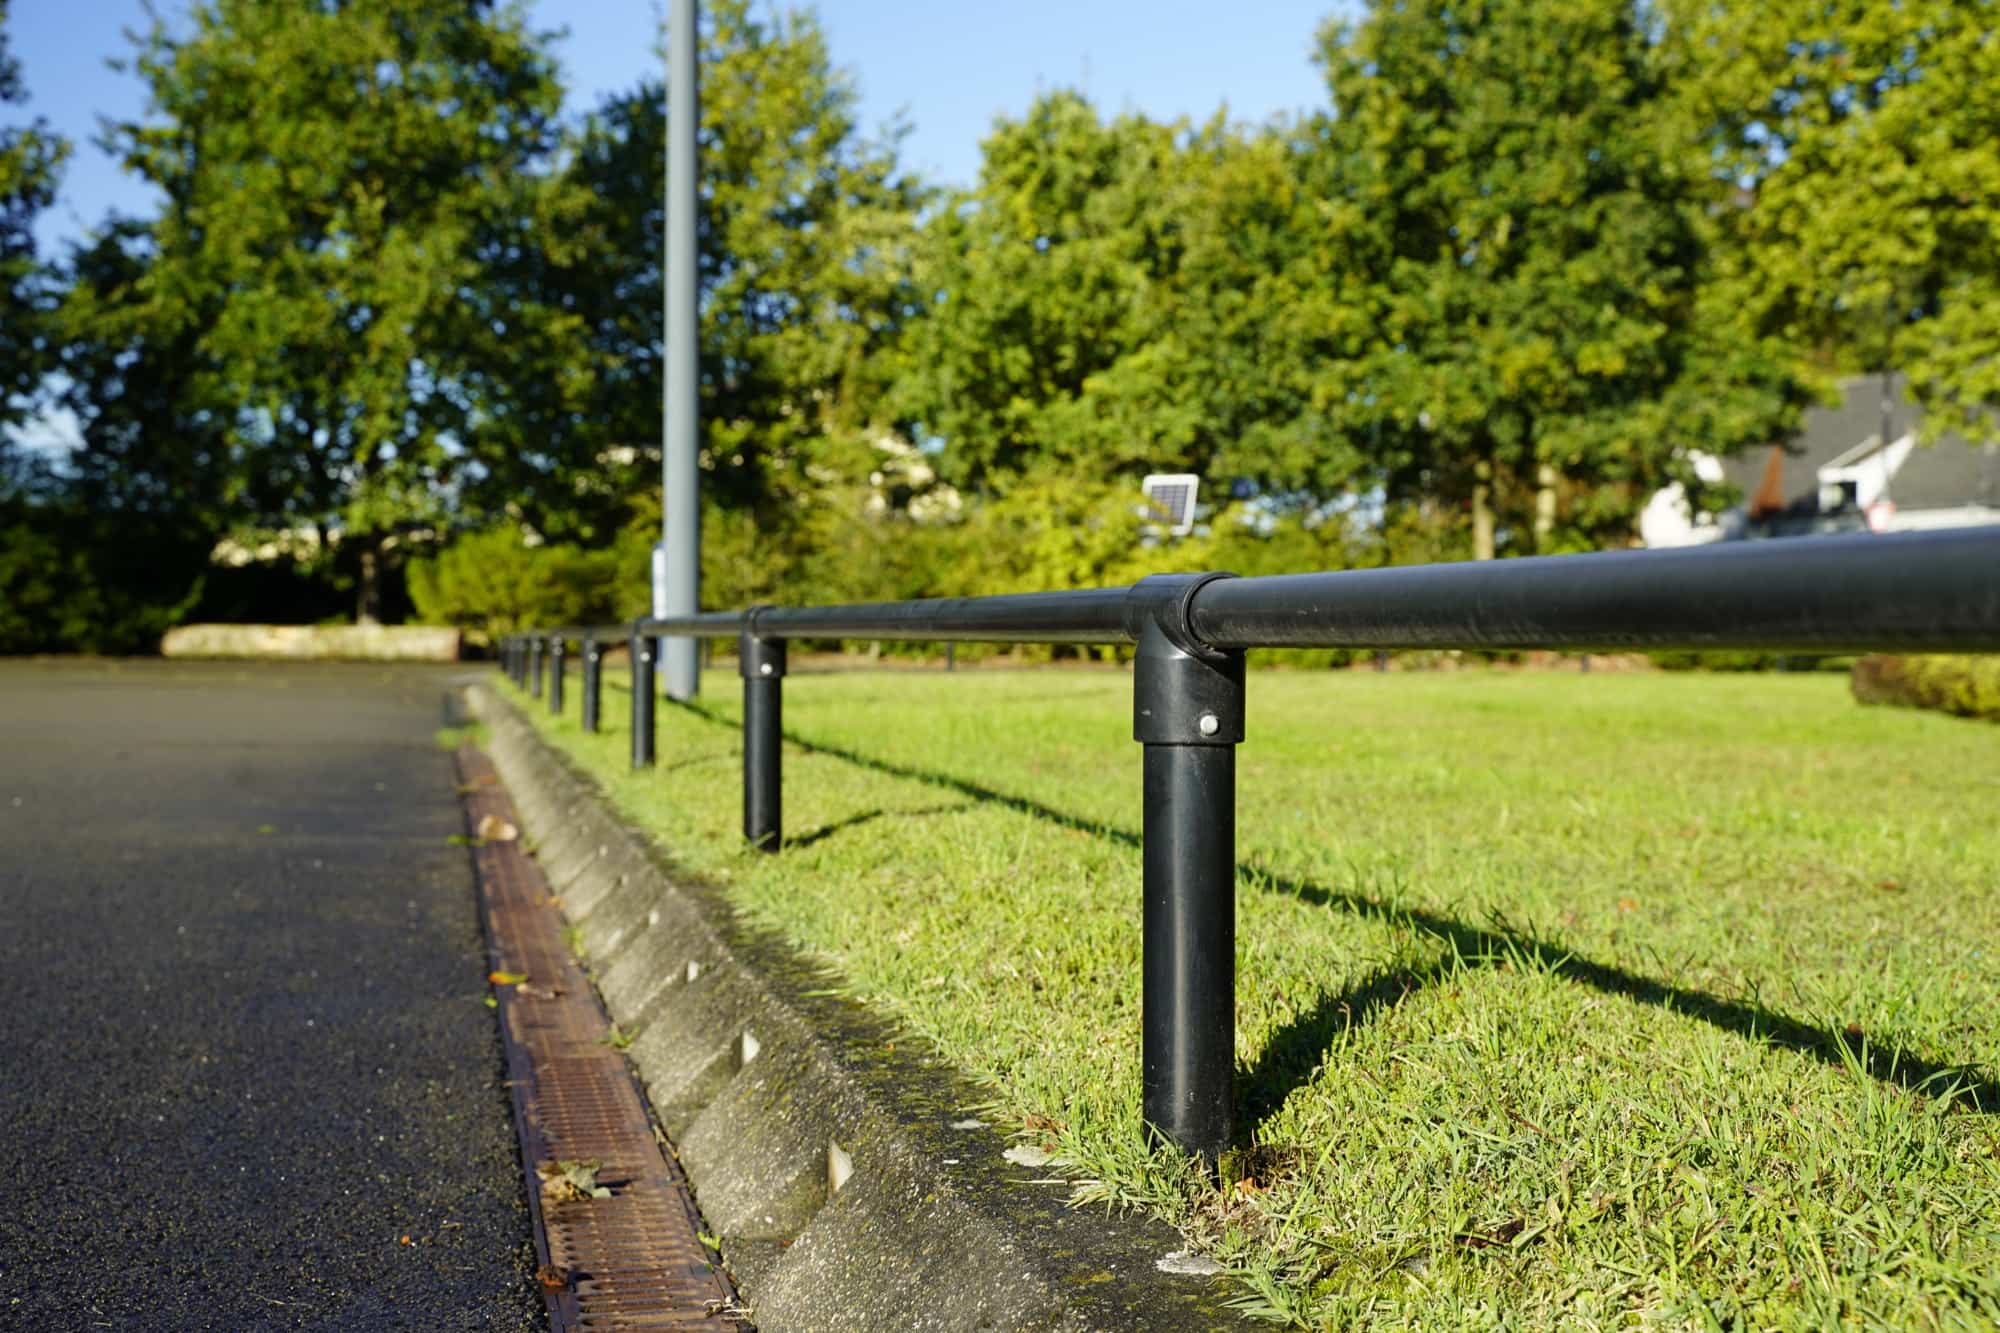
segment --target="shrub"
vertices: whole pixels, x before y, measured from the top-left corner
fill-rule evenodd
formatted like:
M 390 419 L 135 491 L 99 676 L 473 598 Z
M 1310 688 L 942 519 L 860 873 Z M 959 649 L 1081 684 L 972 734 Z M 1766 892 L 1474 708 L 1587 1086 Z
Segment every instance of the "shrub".
M 1934 709 L 1958 716 L 2000 721 L 2000 657 L 1953 655 L 1926 655 L 1914 656 L 1870 655 L 1855 663 L 1851 676 L 1851 689 L 1856 699 L 1863 704 L 1883 704 Z
M 418 615 L 423 622 L 460 627 L 472 641 L 488 641 L 518 629 L 609 622 L 631 614 L 633 591 L 620 576 L 620 551 L 590 551 L 562 544 L 527 545 L 516 530 L 498 528 L 463 536 L 435 556 L 412 561 L 408 573 L 409 590 Z M 646 596 L 643 582 L 636 595 Z
M 156 652 L 161 634 L 180 621 L 202 592 L 208 539 L 147 515 L 94 511 L 66 501 L 41 501 L 17 495 L 0 495 L 0 653 L 60 652 L 145 653 Z

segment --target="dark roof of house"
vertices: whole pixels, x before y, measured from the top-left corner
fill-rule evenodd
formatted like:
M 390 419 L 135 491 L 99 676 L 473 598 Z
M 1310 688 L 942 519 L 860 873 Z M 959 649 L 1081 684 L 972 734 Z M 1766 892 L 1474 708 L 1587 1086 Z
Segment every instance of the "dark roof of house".
M 1840 402 L 1807 410 L 1800 434 L 1787 444 L 1781 470 L 1781 491 L 1789 507 L 1815 508 L 1819 468 L 1883 431 L 1883 376 L 1869 375 L 1842 380 Z M 1932 445 L 1919 444 L 1890 482 L 1890 497 L 1899 509 L 1949 508 L 1978 503 L 2000 506 L 2000 451 L 1972 445 L 1959 435 L 1947 433 Z M 1768 450 L 1751 449 L 1723 461 L 1724 478 L 1740 489 L 1747 502 L 1758 493 L 1768 461 Z M 1922 409 L 1907 397 L 1901 375 L 1889 376 L 1889 439 L 1893 441 L 1921 424 Z

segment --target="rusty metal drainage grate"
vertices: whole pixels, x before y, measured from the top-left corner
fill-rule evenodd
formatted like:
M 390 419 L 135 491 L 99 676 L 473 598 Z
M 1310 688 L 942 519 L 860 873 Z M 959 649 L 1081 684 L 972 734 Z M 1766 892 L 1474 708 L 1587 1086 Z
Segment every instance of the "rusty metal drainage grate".
M 475 838 L 473 852 L 493 971 L 527 980 L 495 985 L 508 1076 L 525 1165 L 543 1290 L 555 1330 L 672 1329 L 749 1329 L 732 1285 L 700 1238 L 701 1222 L 684 1175 L 659 1143 L 624 1056 L 604 1043 L 609 1027 L 594 991 L 562 940 L 560 911 L 550 902 L 546 879 L 518 841 Z M 456 755 L 470 833 L 489 817 L 514 824 L 514 811 L 487 756 L 467 745 Z M 540 1169 L 575 1161 L 596 1161 L 595 1181 L 610 1197 L 546 1198 Z

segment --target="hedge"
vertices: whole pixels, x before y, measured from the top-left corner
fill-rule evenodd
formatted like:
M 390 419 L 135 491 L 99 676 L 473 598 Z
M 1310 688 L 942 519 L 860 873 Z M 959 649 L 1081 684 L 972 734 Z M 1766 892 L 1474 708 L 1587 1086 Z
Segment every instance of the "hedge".
M 2000 656 L 1932 655 L 1910 656 L 1872 655 L 1857 661 L 1851 674 L 1851 688 L 1856 699 L 1863 704 L 1885 704 L 1935 709 L 1959 716 L 2000 721 Z

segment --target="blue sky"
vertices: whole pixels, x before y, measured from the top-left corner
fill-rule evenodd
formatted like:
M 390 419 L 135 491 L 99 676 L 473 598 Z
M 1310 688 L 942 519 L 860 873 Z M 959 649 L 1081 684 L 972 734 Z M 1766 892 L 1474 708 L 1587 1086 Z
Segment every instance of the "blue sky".
M 901 112 L 912 126 L 903 148 L 905 162 L 936 182 L 969 183 L 977 171 L 979 142 L 996 116 L 1019 114 L 1039 90 L 1080 86 L 1106 111 L 1135 110 L 1160 118 L 1205 118 L 1225 103 L 1234 119 L 1254 122 L 1324 102 L 1324 87 L 1309 58 L 1316 29 L 1329 14 L 1353 8 L 1352 0 L 1015 0 L 1006 4 L 937 0 L 822 0 L 816 6 L 835 62 L 849 70 L 859 84 L 863 125 L 872 131 Z M 133 118 L 144 110 L 136 76 L 107 69 L 104 62 L 131 50 L 122 33 L 146 23 L 141 0 L 13 0 L 9 35 L 30 95 L 29 109 L 76 143 L 60 200 L 36 228 L 45 251 L 99 223 L 110 208 L 144 211 L 147 193 L 90 143 L 100 117 Z M 559 45 L 574 111 L 586 108 L 606 93 L 628 87 L 655 69 L 654 47 L 666 0 L 532 0 L 531 13 L 538 27 L 570 29 Z M 158 0 L 167 15 L 185 12 L 187 0 Z

